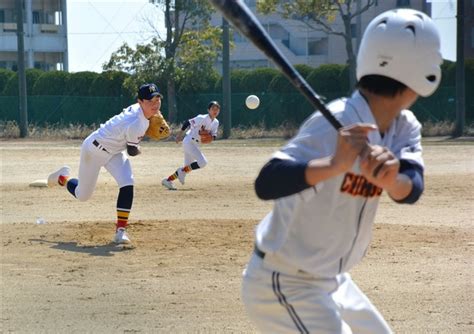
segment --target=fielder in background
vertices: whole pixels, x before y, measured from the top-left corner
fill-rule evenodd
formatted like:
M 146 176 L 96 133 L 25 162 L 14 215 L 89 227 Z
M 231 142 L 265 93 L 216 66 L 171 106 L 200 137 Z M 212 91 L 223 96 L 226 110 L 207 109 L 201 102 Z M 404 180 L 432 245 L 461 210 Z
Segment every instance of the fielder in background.
M 97 182 L 100 169 L 104 167 L 117 182 L 119 189 L 117 204 L 117 213 L 116 230 L 114 242 L 118 244 L 131 243 L 126 231 L 133 201 L 134 189 L 134 178 L 128 156 L 136 156 L 141 153 L 139 145 L 144 136 L 149 133 L 150 120 L 155 118 L 162 121 L 158 128 L 160 133 L 155 139 L 168 137 L 170 133 L 170 129 L 160 112 L 162 95 L 155 84 L 144 84 L 139 89 L 137 95 L 137 103 L 128 107 L 121 113 L 111 118 L 97 130 L 90 134 L 82 143 L 78 178 L 70 178 L 70 168 L 66 165 L 48 176 L 48 187 L 59 185 L 66 188 L 75 198 L 81 201 L 87 201 L 92 195 Z
M 394 202 L 410 204 L 418 200 L 424 188 L 423 177 L 424 166 L 421 143 L 421 126 L 412 112 L 407 110 L 419 96 L 429 96 L 437 89 L 441 78 L 440 36 L 430 17 L 421 12 L 409 9 L 398 9 L 385 12 L 373 19 L 364 33 L 357 59 L 357 89 L 350 98 L 342 98 L 329 103 L 328 108 L 345 127 L 336 132 L 321 114 L 316 112 L 307 119 L 297 134 L 264 165 L 255 182 L 256 193 L 260 199 L 275 200 L 273 210 L 256 226 L 254 251 L 243 275 L 242 298 L 249 316 L 262 333 L 391 333 L 391 329 L 380 313 L 352 280 L 348 271 L 361 261 L 368 249 L 372 234 L 372 227 L 381 194 L 384 190 Z
M 184 156 L 184 166 L 179 168 L 172 174 L 168 177 L 162 180 L 162 185 L 170 190 L 176 190 L 173 181 L 177 179 L 184 185 L 186 175 L 193 170 L 204 168 L 208 162 L 206 158 L 199 148 L 199 143 L 207 144 L 216 139 L 219 125 L 218 117 L 220 110 L 220 104 L 216 101 L 211 101 L 208 105 L 208 114 L 201 114 L 191 119 L 185 121 L 182 126 L 181 130 L 176 137 L 176 143 L 183 142 Z

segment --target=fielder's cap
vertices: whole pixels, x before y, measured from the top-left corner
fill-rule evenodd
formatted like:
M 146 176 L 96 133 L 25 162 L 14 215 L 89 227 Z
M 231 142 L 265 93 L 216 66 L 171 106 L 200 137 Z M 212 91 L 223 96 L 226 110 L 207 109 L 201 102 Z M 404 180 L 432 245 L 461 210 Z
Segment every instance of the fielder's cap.
M 209 101 L 208 108 L 207 107 L 208 111 L 211 107 L 215 105 L 219 107 L 220 108 L 221 108 L 220 104 L 216 101 L 211 101 L 210 103 Z
M 159 97 L 163 98 L 163 96 L 160 92 L 157 86 L 153 83 L 149 83 L 147 84 L 143 84 L 139 89 L 137 94 L 139 99 L 144 100 L 150 100 L 154 97 L 157 96 L 161 96 Z

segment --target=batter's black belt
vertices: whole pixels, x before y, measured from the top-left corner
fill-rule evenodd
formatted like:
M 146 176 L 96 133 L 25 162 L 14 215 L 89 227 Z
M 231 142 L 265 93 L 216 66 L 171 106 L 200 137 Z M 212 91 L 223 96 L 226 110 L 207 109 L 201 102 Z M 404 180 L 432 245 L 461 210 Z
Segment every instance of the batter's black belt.
M 104 151 L 108 153 L 108 151 L 96 140 L 95 140 L 91 143 L 93 143 L 93 145 Z
M 266 252 L 261 251 L 255 244 L 254 249 L 254 253 L 259 257 L 262 259 L 264 259 L 266 254 L 264 253 Z

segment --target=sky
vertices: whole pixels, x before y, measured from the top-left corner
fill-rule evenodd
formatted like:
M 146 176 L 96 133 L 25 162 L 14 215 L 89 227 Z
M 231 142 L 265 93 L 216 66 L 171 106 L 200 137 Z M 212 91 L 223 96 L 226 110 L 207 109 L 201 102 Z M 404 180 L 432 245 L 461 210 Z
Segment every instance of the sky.
M 444 59 L 452 61 L 456 61 L 456 19 L 455 19 L 457 7 L 457 0 L 429 0 L 432 4 L 432 11 L 431 15 L 440 32 L 441 38 L 441 51 Z
M 151 37 L 156 34 L 154 29 L 158 29 L 163 34 L 164 25 L 162 15 L 162 11 L 158 9 L 147 0 L 128 0 L 124 1 L 104 0 L 67 0 L 68 24 L 68 30 L 69 72 L 90 71 L 101 72 L 103 64 L 109 60 L 112 53 L 118 49 L 125 42 L 133 48 L 136 44 L 142 44 L 150 41 Z M 149 24 L 150 20 L 157 23 L 153 26 Z
M 147 0 L 127 0 L 123 1 L 111 0 L 67 0 L 68 26 L 69 72 L 90 71 L 101 72 L 103 64 L 109 60 L 112 53 L 117 50 L 125 41 L 130 47 L 148 42 L 157 31 L 163 35 L 164 25 L 162 11 L 158 9 Z M 456 10 L 456 0 L 426 0 L 432 3 L 433 17 L 441 33 L 441 43 L 443 58 L 453 61 L 456 56 L 455 40 L 456 32 L 455 16 Z M 150 21 L 156 23 L 150 26 Z

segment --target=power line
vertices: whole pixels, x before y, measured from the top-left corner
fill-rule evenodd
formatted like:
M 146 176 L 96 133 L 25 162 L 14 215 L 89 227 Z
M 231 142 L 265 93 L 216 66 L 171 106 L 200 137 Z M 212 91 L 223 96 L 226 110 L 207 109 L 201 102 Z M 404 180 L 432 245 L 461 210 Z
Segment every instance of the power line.
M 68 32 L 68 35 L 112 35 L 131 34 L 141 34 L 144 32 L 142 31 L 129 31 L 125 32 L 126 31 L 122 32 L 72 32 L 74 33 Z M 145 31 L 148 32 L 155 32 L 151 30 L 149 31 Z

